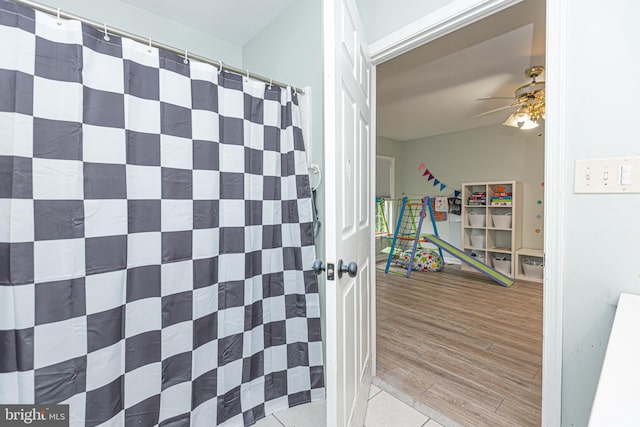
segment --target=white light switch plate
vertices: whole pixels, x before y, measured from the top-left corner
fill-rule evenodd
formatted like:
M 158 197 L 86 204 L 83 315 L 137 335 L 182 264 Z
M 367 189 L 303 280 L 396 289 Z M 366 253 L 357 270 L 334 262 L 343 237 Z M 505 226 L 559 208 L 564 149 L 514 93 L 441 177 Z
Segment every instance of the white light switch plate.
M 574 193 L 640 193 L 640 157 L 621 157 L 617 158 L 575 160 Z

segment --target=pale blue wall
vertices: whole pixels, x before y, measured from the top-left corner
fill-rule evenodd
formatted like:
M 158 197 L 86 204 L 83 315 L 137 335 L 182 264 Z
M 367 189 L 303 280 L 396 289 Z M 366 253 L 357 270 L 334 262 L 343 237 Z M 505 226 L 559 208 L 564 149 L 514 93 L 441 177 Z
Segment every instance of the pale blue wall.
M 522 229 L 522 247 L 543 249 L 543 206 L 537 202 L 543 198 L 544 154 L 544 140 L 538 129 L 524 131 L 519 129 L 498 125 L 479 128 L 398 143 L 395 147 L 396 155 L 396 195 L 403 193 L 413 196 L 453 196 L 455 190 L 461 190 L 461 183 L 517 180 L 523 184 L 521 221 Z M 461 223 L 447 221 L 437 223 L 442 237 L 455 246 L 461 247 Z M 423 162 L 435 177 L 447 186 L 443 191 L 422 175 L 423 171 L 418 169 Z
M 586 426 L 597 384 L 617 302 L 620 291 L 640 295 L 640 194 L 598 195 L 573 194 L 574 161 L 578 159 L 640 155 L 640 145 L 636 123 L 637 97 L 640 87 L 637 76 L 640 65 L 637 43 L 640 38 L 640 4 L 634 0 L 612 0 L 606 3 L 596 0 L 568 0 L 567 55 L 567 75 L 566 98 L 568 114 L 565 121 L 567 142 L 565 155 L 566 181 L 565 189 L 566 231 L 565 249 L 562 255 L 565 271 L 564 281 L 562 410 L 564 426 Z
M 377 136 L 376 154 L 391 157 L 396 157 L 400 154 L 399 151 L 401 148 L 401 142 L 391 139 L 380 136 Z
M 43 4 L 85 18 L 99 22 L 144 37 L 150 37 L 154 40 L 179 49 L 186 49 L 191 52 L 216 60 L 220 59 L 227 64 L 242 67 L 242 47 L 229 42 L 192 29 L 184 25 L 128 4 L 118 0 L 99 1 L 91 0 L 38 0 Z
M 357 5 L 362 19 L 368 41 L 370 43 L 374 42 L 400 29 L 406 25 L 416 20 L 453 1 L 454 0 L 396 0 L 392 1 L 386 0 L 356 0 Z

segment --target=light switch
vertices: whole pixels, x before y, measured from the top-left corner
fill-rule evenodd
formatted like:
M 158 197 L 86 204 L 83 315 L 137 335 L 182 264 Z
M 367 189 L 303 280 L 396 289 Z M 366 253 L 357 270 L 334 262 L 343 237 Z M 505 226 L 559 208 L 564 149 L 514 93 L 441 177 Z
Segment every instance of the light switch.
M 630 164 L 623 164 L 619 166 L 618 177 L 618 181 L 619 185 L 624 186 L 630 186 L 632 183 L 632 173 L 631 175 L 632 168 Z
M 640 157 L 622 157 L 618 158 L 592 159 L 578 160 L 575 163 L 574 193 L 640 193 L 640 176 L 638 176 L 640 169 Z

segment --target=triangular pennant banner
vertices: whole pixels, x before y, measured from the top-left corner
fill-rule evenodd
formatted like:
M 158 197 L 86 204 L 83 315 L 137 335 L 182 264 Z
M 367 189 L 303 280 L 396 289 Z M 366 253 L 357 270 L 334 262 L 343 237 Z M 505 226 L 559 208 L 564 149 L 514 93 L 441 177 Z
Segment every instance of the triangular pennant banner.
M 435 177 L 426 166 L 424 162 L 421 162 L 419 166 L 419 170 L 423 170 L 424 168 L 424 172 L 422 172 L 422 176 L 424 176 L 428 177 L 428 181 L 435 181 L 431 184 L 435 187 L 439 186 L 440 191 L 444 191 L 444 190 L 449 187 L 444 183 L 437 179 Z M 461 193 L 461 190 L 455 190 L 454 193 L 455 193 L 455 197 L 459 197 Z

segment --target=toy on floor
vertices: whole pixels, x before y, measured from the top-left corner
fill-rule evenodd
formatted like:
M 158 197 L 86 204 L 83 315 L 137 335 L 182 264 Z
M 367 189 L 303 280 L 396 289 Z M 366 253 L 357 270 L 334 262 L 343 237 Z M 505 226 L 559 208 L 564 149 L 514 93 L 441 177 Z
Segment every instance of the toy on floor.
M 416 251 L 411 267 L 412 271 L 432 271 L 436 272 L 441 270 L 444 264 L 443 258 L 442 258 L 437 250 L 420 249 Z M 400 259 L 404 266 L 407 269 L 411 258 L 411 251 L 406 251 L 401 254 Z

